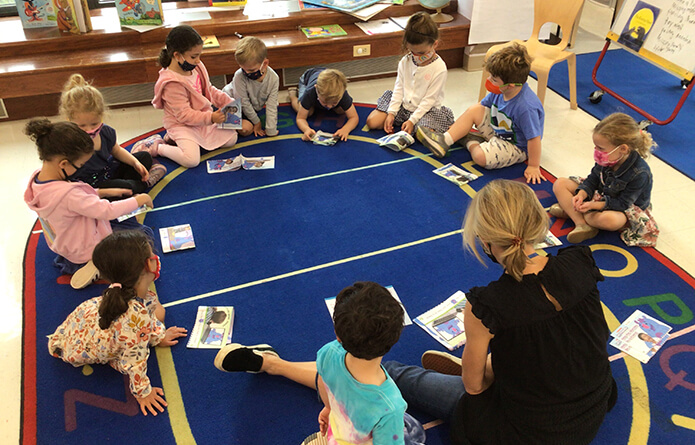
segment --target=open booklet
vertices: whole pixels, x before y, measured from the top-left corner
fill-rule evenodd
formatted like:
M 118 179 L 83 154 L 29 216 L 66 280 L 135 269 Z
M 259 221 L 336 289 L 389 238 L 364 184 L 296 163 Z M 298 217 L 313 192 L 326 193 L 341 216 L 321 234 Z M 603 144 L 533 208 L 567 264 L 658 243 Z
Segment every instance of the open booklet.
M 401 151 L 414 143 L 414 139 L 411 134 L 404 131 L 400 131 L 395 133 L 387 135 L 381 138 L 376 139 L 380 146 L 385 147 L 397 152 Z
M 404 317 L 403 326 L 411 325 L 413 323 L 410 318 L 398 295 L 393 287 L 394 286 L 385 286 L 385 287 L 393 297 L 393 298 L 399 302 L 403 308 L 404 313 Z M 336 302 L 336 296 L 325 298 L 325 303 L 328 309 L 331 319 L 333 319 L 334 310 Z
M 225 113 L 226 118 L 224 122 L 217 124 L 218 128 L 229 129 L 242 129 L 242 114 L 241 101 L 238 99 L 234 99 L 221 110 Z
M 232 334 L 234 318 L 234 306 L 198 306 L 196 318 L 194 326 L 190 332 L 187 344 L 187 348 L 191 348 L 218 349 L 232 342 Z
M 548 231 L 543 241 L 535 245 L 534 244 L 534 249 L 542 249 L 552 247 L 561 246 L 562 242 L 554 235 Z
M 644 363 L 648 362 L 667 340 L 672 327 L 667 325 L 652 317 L 638 310 L 631 315 L 611 334 L 614 338 L 609 344 L 615 347 Z
M 123 215 L 117 218 L 116 218 L 118 222 L 121 222 L 125 220 L 143 213 L 145 213 L 153 209 L 145 204 L 142 205 L 135 210 L 129 213 Z
M 189 224 L 185 224 L 174 226 L 159 229 L 163 253 L 167 253 L 179 250 L 194 248 L 195 244 L 191 228 Z
M 312 139 L 312 142 L 317 145 L 331 146 L 336 144 L 340 138 L 334 137 L 332 133 L 328 133 L 320 130 L 315 133 Z
M 239 154 L 236 158 L 208 160 L 207 163 L 207 173 L 218 173 L 230 171 L 235 171 L 241 168 L 248 170 L 274 169 L 275 165 L 275 156 L 255 157 L 245 157 Z
M 461 185 L 465 184 L 478 178 L 478 176 L 470 172 L 464 170 L 450 163 L 434 170 L 433 171 L 434 173 L 456 184 Z
M 464 316 L 463 312 L 467 301 L 464 293 L 459 290 L 440 304 L 422 314 L 414 319 L 414 323 L 422 328 L 429 334 L 449 350 L 451 351 L 465 344 L 466 340 L 464 324 Z

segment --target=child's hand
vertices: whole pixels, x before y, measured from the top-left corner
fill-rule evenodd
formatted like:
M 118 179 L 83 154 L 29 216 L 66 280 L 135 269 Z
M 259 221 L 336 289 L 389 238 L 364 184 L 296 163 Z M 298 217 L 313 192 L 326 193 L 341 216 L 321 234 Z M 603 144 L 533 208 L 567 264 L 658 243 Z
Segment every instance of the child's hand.
M 336 131 L 333 135 L 335 138 L 339 138 L 339 140 L 343 141 L 347 141 L 350 131 L 345 128 L 346 127 L 342 127 Z
M 135 197 L 139 207 L 143 205 L 147 205 L 148 207 L 153 208 L 153 202 L 151 197 L 147 194 L 143 193 L 144 194 L 139 194 L 135 195 Z
M 266 135 L 265 131 L 263 129 L 260 120 L 259 122 L 253 125 L 253 131 L 255 136 L 257 137 L 261 137 Z
M 178 338 L 187 336 L 187 329 L 180 327 L 172 326 L 167 329 L 164 337 L 160 343 L 157 346 L 165 347 L 172 346 L 178 343 L 177 337 Z
M 142 398 L 135 397 L 140 406 L 142 412 L 146 417 L 148 409 L 155 417 L 158 414 L 155 408 L 160 412 L 163 412 L 165 407 L 168 405 L 162 396 L 163 396 L 163 392 L 162 388 L 156 387 L 152 387 L 151 391 L 149 395 Z
M 393 124 L 395 119 L 395 115 L 389 113 L 386 118 L 384 122 L 384 131 L 387 133 L 393 133 Z
M 406 132 L 410 134 L 412 134 L 414 130 L 414 124 L 409 120 L 408 120 L 404 122 L 401 127 L 401 130 Z
M 136 161 L 133 167 L 140 176 L 142 181 L 145 182 L 149 179 L 149 173 L 142 163 L 140 163 L 136 158 Z
M 575 210 L 581 212 L 580 208 L 583 203 L 588 196 L 586 192 L 584 190 L 580 190 L 572 199 L 572 203 Z
M 539 184 L 543 181 L 548 180 L 543 176 L 541 175 L 540 171 L 540 167 L 536 166 L 535 167 L 528 165 L 524 172 L 524 176 L 528 183 L 535 184 Z
M 577 209 L 580 213 L 585 213 L 592 210 L 601 211 L 605 208 L 605 201 L 587 201 L 582 203 L 581 203 Z
M 304 133 L 301 140 L 308 141 L 312 140 L 312 139 L 316 133 L 317 132 L 310 128 L 308 128 Z
M 321 434 L 325 436 L 326 434 L 329 423 L 329 416 L 330 410 L 331 409 L 326 406 L 324 406 L 318 417 L 319 426 Z
M 213 112 L 211 117 L 212 121 L 212 123 L 216 124 L 225 122 L 226 118 L 226 114 L 221 110 L 218 110 Z
M 118 198 L 123 197 L 127 197 L 131 196 L 134 192 L 130 189 L 124 188 L 107 188 L 105 189 L 98 189 L 98 194 L 100 198 L 106 198 L 113 197 Z

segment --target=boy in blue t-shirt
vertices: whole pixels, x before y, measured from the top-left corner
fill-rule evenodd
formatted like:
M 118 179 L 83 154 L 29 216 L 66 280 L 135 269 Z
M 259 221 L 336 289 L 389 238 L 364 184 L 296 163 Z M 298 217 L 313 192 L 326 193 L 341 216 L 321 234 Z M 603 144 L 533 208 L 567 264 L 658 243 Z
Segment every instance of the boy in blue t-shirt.
M 418 127 L 417 138 L 437 157 L 442 158 L 454 142 L 468 135 L 464 142 L 475 163 L 488 169 L 502 168 L 528 160 L 528 166 L 524 173 L 527 182 L 538 183 L 545 179 L 540 173 L 541 144 L 544 122 L 544 111 L 542 103 L 526 83 L 531 67 L 531 61 L 525 47 L 516 42 L 493 53 L 484 65 L 490 75 L 485 83 L 489 93 L 480 102 L 468 108 L 445 133 L 438 133 L 426 128 Z M 474 125 L 477 131 L 471 131 Z
M 404 312 L 401 306 L 384 287 L 372 282 L 358 282 L 337 294 L 333 319 L 337 339 L 318 350 L 316 362 L 291 362 L 281 359 L 270 345 L 243 346 L 239 344 L 230 344 L 221 349 L 215 359 L 215 366 L 222 371 L 231 372 L 245 371 L 255 373 L 262 372 L 282 376 L 317 390 L 325 406 L 319 415 L 320 432 L 310 436 L 304 441 L 305 445 L 322 443 L 335 444 L 413 444 L 424 443 L 424 431 L 417 421 L 405 413 L 407 405 L 394 382 L 381 365 L 382 358 L 398 340 L 403 326 Z

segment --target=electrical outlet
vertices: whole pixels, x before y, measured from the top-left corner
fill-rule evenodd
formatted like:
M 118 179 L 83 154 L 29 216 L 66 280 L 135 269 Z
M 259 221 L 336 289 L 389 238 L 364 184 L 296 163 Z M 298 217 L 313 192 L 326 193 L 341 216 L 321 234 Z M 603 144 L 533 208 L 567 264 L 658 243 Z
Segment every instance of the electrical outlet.
M 371 47 L 370 43 L 365 45 L 357 45 L 353 46 L 353 57 L 358 57 L 369 56 L 371 53 Z

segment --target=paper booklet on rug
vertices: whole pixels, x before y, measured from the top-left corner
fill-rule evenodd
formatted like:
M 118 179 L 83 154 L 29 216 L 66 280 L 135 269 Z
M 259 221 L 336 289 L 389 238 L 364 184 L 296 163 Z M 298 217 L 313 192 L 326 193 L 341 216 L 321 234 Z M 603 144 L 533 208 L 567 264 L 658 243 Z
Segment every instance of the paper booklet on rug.
M 397 152 L 401 151 L 414 143 L 414 139 L 411 134 L 405 131 L 400 131 L 395 133 L 387 135 L 382 138 L 376 139 L 380 146 L 385 147 Z
M 561 246 L 562 242 L 554 235 L 549 231 L 543 241 L 535 245 L 534 244 L 534 249 L 542 249 L 552 247 Z
M 644 363 L 648 362 L 667 340 L 672 327 L 667 325 L 652 317 L 638 310 L 631 315 L 611 334 L 614 338 L 609 344 L 615 347 Z
M 234 99 L 221 110 L 225 113 L 225 121 L 216 125 L 220 128 L 227 129 L 242 129 L 242 114 L 241 99 Z
M 403 326 L 411 325 L 413 323 L 408 314 L 406 309 L 403 305 L 397 293 L 393 287 L 394 286 L 384 286 L 389 292 L 401 305 L 404 311 L 404 319 Z M 336 296 L 325 298 L 325 303 L 328 309 L 328 310 L 332 320 L 336 301 Z
M 458 185 L 462 185 L 474 180 L 478 177 L 474 174 L 466 171 L 456 166 L 451 163 L 443 166 L 432 171 L 436 174 Z
M 245 157 L 239 154 L 236 158 L 208 160 L 207 163 L 207 172 L 211 174 L 238 170 L 241 168 L 248 170 L 275 169 L 275 156 L 255 157 Z
M 167 253 L 180 250 L 194 248 L 195 244 L 191 228 L 189 224 L 180 225 L 163 228 L 159 230 L 163 253 Z
M 232 342 L 232 334 L 234 318 L 234 306 L 198 306 L 196 318 L 194 326 L 189 334 L 189 338 L 187 344 L 187 348 L 218 349 Z
M 143 213 L 145 213 L 153 209 L 145 204 L 133 211 L 117 218 L 117 221 L 120 222 Z
M 312 142 L 317 145 L 331 146 L 338 142 L 339 138 L 334 137 L 332 133 L 328 133 L 320 130 L 315 133 L 315 134 L 312 138 Z
M 467 299 L 462 291 L 458 291 L 438 305 L 422 314 L 414 319 L 414 323 L 422 328 L 445 347 L 451 351 L 465 344 L 466 340 L 464 324 L 464 310 Z

